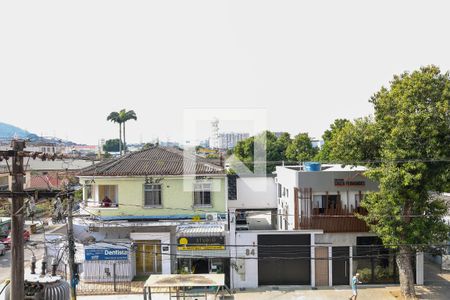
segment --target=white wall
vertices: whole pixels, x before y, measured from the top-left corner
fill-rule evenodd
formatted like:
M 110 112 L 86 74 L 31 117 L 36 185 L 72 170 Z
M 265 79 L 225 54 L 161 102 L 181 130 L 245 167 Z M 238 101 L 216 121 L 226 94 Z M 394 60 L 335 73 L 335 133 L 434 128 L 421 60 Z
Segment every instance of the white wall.
M 236 179 L 237 195 L 237 200 L 228 200 L 228 208 L 245 209 L 277 209 L 277 200 L 276 185 L 274 177 L 239 177 Z
M 230 260 L 231 266 L 231 276 L 232 288 L 236 289 L 241 288 L 258 288 L 258 263 L 257 256 L 258 258 L 257 238 L 258 234 L 255 232 L 236 232 L 236 245 L 253 245 L 255 246 L 243 247 L 237 247 L 233 256 L 235 258 Z
M 281 196 L 278 201 L 278 213 L 283 215 L 281 224 L 277 222 L 279 225 L 278 229 L 285 230 L 290 230 L 294 229 L 294 188 L 298 186 L 298 180 L 297 171 L 288 168 L 282 167 L 276 167 L 276 171 L 277 175 L 276 180 L 277 183 L 281 184 Z M 287 227 L 285 226 L 286 220 L 285 214 L 287 214 Z M 284 193 L 285 188 L 289 192 Z M 279 221 L 279 215 L 278 218 Z
M 159 240 L 163 244 L 167 244 L 168 248 L 168 251 L 161 251 L 162 255 L 162 274 L 171 274 L 171 247 L 170 245 L 171 241 L 170 236 L 170 232 L 141 232 L 139 233 L 130 233 L 130 238 L 137 241 L 148 240 Z M 136 271 L 134 268 L 134 272 Z
M 256 231 L 236 232 L 235 237 L 236 241 L 236 245 L 244 245 L 246 246 L 232 247 L 237 250 L 231 252 L 231 257 L 230 262 L 231 266 L 230 279 L 232 286 L 230 287 L 234 289 L 243 288 L 258 288 L 258 235 L 271 234 L 269 235 L 278 234 L 311 234 L 311 244 L 314 245 L 315 235 L 322 232 L 316 230 L 308 231 L 304 231 Z M 315 283 L 314 275 L 315 269 L 314 260 L 311 260 L 311 283 L 313 287 Z M 312 257 L 314 257 L 313 250 L 311 251 Z

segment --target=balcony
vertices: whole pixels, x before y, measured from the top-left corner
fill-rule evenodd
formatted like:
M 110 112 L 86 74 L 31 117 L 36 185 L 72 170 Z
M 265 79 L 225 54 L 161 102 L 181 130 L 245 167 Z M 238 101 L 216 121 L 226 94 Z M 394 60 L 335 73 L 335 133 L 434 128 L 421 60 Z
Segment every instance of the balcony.
M 112 202 L 106 201 L 97 201 L 89 199 L 83 202 L 83 207 L 88 208 L 108 209 L 118 208 L 119 205 L 117 201 L 110 201 Z
M 369 229 L 365 222 L 356 217 L 355 212 L 363 215 L 367 212 L 361 208 L 354 209 L 349 211 L 341 208 L 332 209 L 313 208 L 310 216 L 303 214 L 300 216 L 299 225 L 300 229 L 315 229 L 322 230 L 326 233 L 362 232 L 368 232 Z

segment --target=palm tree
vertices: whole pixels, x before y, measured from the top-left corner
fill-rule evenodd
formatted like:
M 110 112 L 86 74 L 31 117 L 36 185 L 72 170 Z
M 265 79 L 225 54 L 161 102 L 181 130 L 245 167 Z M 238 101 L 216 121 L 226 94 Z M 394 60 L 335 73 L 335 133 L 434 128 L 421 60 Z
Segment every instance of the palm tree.
M 122 127 L 121 125 L 122 121 L 118 112 L 111 112 L 107 117 L 107 121 L 111 121 L 119 124 L 119 150 L 120 156 L 122 153 Z
M 123 142 L 124 152 L 126 152 L 126 134 L 125 125 L 127 121 L 132 120 L 137 120 L 137 117 L 135 112 L 134 111 L 134 110 L 127 111 L 124 109 L 122 109 L 119 113 L 120 118 L 121 122 L 123 125 Z

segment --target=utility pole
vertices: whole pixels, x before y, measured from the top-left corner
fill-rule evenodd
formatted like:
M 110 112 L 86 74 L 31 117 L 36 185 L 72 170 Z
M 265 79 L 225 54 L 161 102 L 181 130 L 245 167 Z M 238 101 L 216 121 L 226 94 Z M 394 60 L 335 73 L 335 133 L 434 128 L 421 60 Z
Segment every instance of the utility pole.
M 68 195 L 67 202 L 68 200 L 68 216 L 67 229 L 68 235 L 69 257 L 70 280 L 70 290 L 71 300 L 76 300 L 76 290 L 77 280 L 75 277 L 75 246 L 73 228 L 73 214 L 72 216 L 73 208 L 73 203 L 74 199 L 73 195 Z
M 24 209 L 23 186 L 24 183 L 23 156 L 18 153 L 23 151 L 25 147 L 25 141 L 21 140 L 13 140 L 11 145 L 13 153 L 12 160 L 12 201 L 11 224 L 11 260 L 12 264 L 11 269 L 11 299 L 24 299 L 24 239 L 23 235 L 24 227 Z

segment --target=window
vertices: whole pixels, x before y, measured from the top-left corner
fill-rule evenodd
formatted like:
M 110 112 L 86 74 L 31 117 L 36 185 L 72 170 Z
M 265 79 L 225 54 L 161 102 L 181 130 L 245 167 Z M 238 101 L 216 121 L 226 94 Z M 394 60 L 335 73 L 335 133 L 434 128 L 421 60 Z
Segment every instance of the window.
M 211 184 L 209 183 L 196 183 L 194 186 L 194 206 L 211 206 Z
M 282 194 L 282 188 L 281 184 L 278 183 L 277 185 L 278 189 L 278 198 L 281 198 Z
M 98 188 L 98 193 L 100 205 L 102 207 L 108 208 L 113 207 L 117 207 L 118 205 L 118 186 L 116 185 L 99 185 Z
M 161 186 L 160 184 L 145 184 L 144 187 L 144 206 L 149 207 L 160 206 L 162 205 L 162 201 Z
M 86 185 L 84 186 L 85 196 L 85 200 L 92 199 L 92 185 Z

